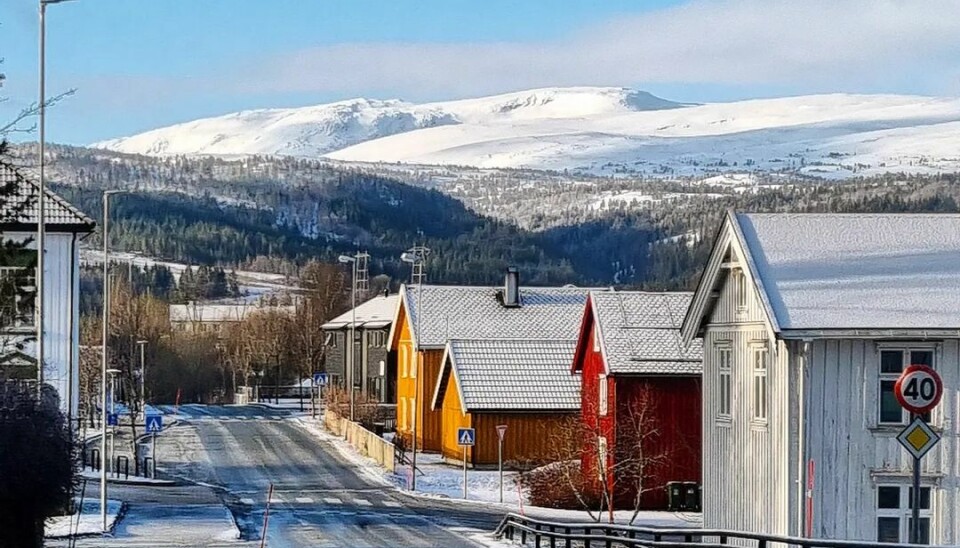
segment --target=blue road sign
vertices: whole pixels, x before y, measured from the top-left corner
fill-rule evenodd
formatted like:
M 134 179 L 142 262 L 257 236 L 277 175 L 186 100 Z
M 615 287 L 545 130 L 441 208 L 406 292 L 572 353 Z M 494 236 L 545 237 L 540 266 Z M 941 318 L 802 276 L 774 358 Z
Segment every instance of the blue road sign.
M 119 422 L 119 418 L 118 414 L 114 413 L 108 413 L 107 418 L 107 425 L 110 426 L 117 426 Z
M 147 433 L 158 433 L 162 431 L 162 415 L 147 415 L 146 420 L 145 428 Z
M 327 373 L 316 372 L 313 376 L 313 380 L 316 385 L 322 386 L 326 386 L 328 382 L 328 377 Z
M 475 446 L 475 428 L 459 428 L 457 437 L 458 439 L 458 444 L 462 446 Z

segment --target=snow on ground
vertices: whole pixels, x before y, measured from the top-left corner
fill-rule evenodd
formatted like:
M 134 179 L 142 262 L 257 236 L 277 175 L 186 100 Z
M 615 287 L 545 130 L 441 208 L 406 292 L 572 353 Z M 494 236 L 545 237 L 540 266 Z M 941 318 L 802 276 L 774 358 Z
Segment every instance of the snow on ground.
M 647 194 L 642 191 L 609 191 L 601 193 L 599 197 L 595 199 L 591 205 L 594 210 L 602 210 L 615 209 L 626 206 L 648 207 L 654 205 L 667 201 L 671 201 L 679 199 L 700 197 L 705 198 L 719 198 L 724 196 L 723 194 L 711 193 L 666 193 L 655 196 Z
M 45 524 L 45 538 L 60 538 L 70 536 L 74 531 L 79 535 L 98 534 L 102 532 L 102 522 L 99 501 L 88 498 L 84 501 L 78 520 L 78 514 L 59 516 L 48 519 Z M 115 500 L 107 500 L 107 522 L 108 530 L 112 528 L 122 508 L 122 502 Z
M 132 505 L 114 529 L 114 536 L 131 545 L 147 546 L 160 539 L 172 546 L 206 546 L 212 541 L 232 541 L 240 538 L 240 533 L 229 510 L 223 505 L 183 505 L 179 506 L 157 505 Z
M 320 422 L 305 417 L 298 420 L 300 424 L 325 441 L 330 442 L 344 458 L 356 465 L 360 473 L 378 483 L 392 486 L 410 495 L 456 499 L 463 499 L 463 470 L 461 466 L 445 464 L 438 454 L 418 453 L 417 466 L 424 474 L 417 477 L 417 492 L 409 492 L 410 465 L 399 465 L 394 473 L 388 472 L 371 459 L 362 456 L 342 438 L 333 435 L 323 429 Z M 487 504 L 501 507 L 505 514 L 510 512 L 519 513 L 542 519 L 571 523 L 591 521 L 589 513 L 579 510 L 563 510 L 530 506 L 525 493 L 518 492 L 516 481 L 518 474 L 512 471 L 504 471 L 504 504 L 499 504 L 499 476 L 496 470 L 468 470 L 468 501 L 479 504 Z M 633 525 L 655 527 L 702 527 L 702 518 L 700 514 L 653 511 L 644 511 L 639 514 Z M 617 523 L 629 523 L 633 511 L 624 510 L 615 512 L 614 518 Z
M 244 294 L 242 301 L 248 303 L 254 302 L 273 293 L 290 291 L 296 288 L 287 277 L 281 274 L 236 270 L 236 274 L 240 291 Z M 139 253 L 127 252 L 110 252 L 110 262 L 131 264 L 143 268 L 160 265 L 168 268 L 177 279 L 188 265 L 181 263 L 161 260 L 145 256 Z M 103 261 L 103 255 L 102 250 L 80 247 L 80 259 L 82 264 L 93 265 L 101 265 Z

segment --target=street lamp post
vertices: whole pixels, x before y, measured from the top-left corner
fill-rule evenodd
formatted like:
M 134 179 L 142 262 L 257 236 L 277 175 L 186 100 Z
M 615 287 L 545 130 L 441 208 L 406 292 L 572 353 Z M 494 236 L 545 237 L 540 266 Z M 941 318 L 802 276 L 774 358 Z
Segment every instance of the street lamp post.
M 101 365 L 101 378 L 103 388 L 101 398 L 102 419 L 101 430 L 101 464 L 100 487 L 100 502 L 102 531 L 107 532 L 107 402 L 108 349 L 110 306 L 109 257 L 109 199 L 111 195 L 121 193 L 121 190 L 108 190 L 103 193 L 103 228 L 102 232 L 103 244 L 103 293 Z
M 145 347 L 148 341 L 144 340 L 138 340 L 137 342 L 140 352 L 140 382 L 141 388 L 140 409 L 146 421 L 146 403 L 145 380 L 146 376 L 145 367 Z
M 67 0 L 39 0 L 39 77 L 38 104 L 39 126 L 38 181 L 37 266 L 36 286 L 37 290 L 36 316 L 37 322 L 37 333 L 38 395 L 44 381 L 44 312 L 44 294 L 45 212 L 46 191 L 45 186 L 45 112 L 46 108 L 45 85 L 45 18 L 47 5 L 51 4 L 60 3 Z M 68 409 L 72 406 L 72 402 L 68 402 Z
M 356 257 L 342 255 L 337 259 L 342 263 L 352 263 L 351 290 L 351 295 L 352 317 L 350 331 L 349 356 L 349 367 L 347 374 L 349 393 L 349 406 L 350 422 L 354 421 L 354 402 L 355 382 L 354 375 L 356 355 L 356 343 L 355 339 L 356 319 L 356 289 L 357 267 L 357 261 Z
M 415 380 L 415 393 L 413 411 L 412 440 L 412 459 L 411 490 L 416 490 L 417 435 L 418 431 L 417 427 L 419 411 L 418 407 L 421 403 L 421 376 L 420 366 L 422 359 L 420 339 L 422 335 L 420 328 L 420 320 L 423 315 L 423 311 L 421 307 L 422 285 L 422 276 L 417 280 L 416 333 L 414 340 L 414 350 L 417 360 L 414 368 Z M 411 264 L 411 266 L 422 265 L 425 255 L 421 252 L 406 252 L 401 255 L 401 260 Z

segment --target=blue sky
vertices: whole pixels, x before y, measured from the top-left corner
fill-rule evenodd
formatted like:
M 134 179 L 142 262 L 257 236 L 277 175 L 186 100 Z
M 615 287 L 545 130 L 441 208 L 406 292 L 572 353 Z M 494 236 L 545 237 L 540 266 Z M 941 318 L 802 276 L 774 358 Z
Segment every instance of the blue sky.
M 957 95 L 960 91 L 960 7 L 952 0 L 806 0 L 798 3 L 781 0 L 489 0 L 479 1 L 322 0 L 77 0 L 48 7 L 48 92 L 77 88 L 77 93 L 49 111 L 48 132 L 50 141 L 80 144 L 135 133 L 163 125 L 250 108 L 308 105 L 359 96 L 421 101 L 450 99 L 553 85 L 606 85 L 634 87 L 680 101 L 719 101 L 803 93 L 843 92 Z M 0 93 L 0 121 L 8 119 L 36 97 L 37 20 L 35 0 L 1 0 L 0 5 L 0 55 L 8 81 Z

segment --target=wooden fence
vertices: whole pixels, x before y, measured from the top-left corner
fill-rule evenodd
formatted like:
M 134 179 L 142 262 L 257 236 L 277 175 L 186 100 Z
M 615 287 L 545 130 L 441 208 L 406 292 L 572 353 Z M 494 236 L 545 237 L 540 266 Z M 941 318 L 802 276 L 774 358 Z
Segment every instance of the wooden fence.
M 393 444 L 385 440 L 376 434 L 364 428 L 360 425 L 338 415 L 328 408 L 323 415 L 326 429 L 336 435 L 342 437 L 364 456 L 371 458 L 390 472 L 395 471 L 395 448 Z

